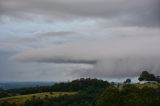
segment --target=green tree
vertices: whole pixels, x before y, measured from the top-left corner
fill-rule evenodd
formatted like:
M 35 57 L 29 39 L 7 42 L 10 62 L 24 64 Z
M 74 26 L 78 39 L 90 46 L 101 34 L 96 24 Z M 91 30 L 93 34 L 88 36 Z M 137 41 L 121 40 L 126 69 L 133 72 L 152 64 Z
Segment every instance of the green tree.
M 137 86 L 129 84 L 124 86 L 120 89 L 114 88 L 113 87 L 106 90 L 104 92 L 98 99 L 97 102 L 97 106 L 159 106 L 160 102 L 160 86 L 158 86 L 158 88 L 151 87 L 147 87 L 139 88 Z
M 130 84 L 131 83 L 131 79 L 128 78 L 128 80 L 127 78 L 125 82 L 124 80 L 124 84 Z
M 96 105 L 97 103 L 97 106 L 124 106 L 124 101 L 123 101 L 118 88 L 113 87 L 109 87 L 108 89 L 103 92 L 103 93 L 97 101 Z
M 139 79 L 138 77 L 139 81 L 156 81 L 156 78 L 154 74 L 151 74 L 147 71 L 143 71 L 140 75 Z
M 0 106 L 10 106 L 12 105 L 8 102 L 6 101 L 2 103 L 1 102 Z
M 157 76 L 156 78 L 157 82 L 159 82 L 160 84 L 160 76 Z

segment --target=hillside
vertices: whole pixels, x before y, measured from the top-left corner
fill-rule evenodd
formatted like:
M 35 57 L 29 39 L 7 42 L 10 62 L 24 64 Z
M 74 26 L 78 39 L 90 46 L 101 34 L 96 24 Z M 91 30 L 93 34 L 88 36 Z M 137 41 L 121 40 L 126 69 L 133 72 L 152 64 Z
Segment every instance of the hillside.
M 57 83 L 51 86 L 44 86 L 25 88 L 11 89 L 5 90 L 1 89 L 0 92 L 0 106 L 21 106 L 22 103 L 23 105 L 24 106 L 95 106 L 95 101 L 96 103 L 97 98 L 110 84 L 106 81 L 95 79 L 86 78 L 82 78 L 80 79 L 74 80 L 70 82 L 67 82 Z M 13 105 L 12 103 L 14 102 L 15 104 Z M 54 93 L 49 93 L 52 92 Z
M 159 83 L 155 84 L 149 83 L 145 83 L 147 84 L 134 84 L 139 88 L 149 87 L 152 88 L 158 88 L 160 85 Z
M 86 79 L 82 78 L 80 79 L 74 80 L 70 82 L 68 82 L 58 83 L 51 86 L 47 86 L 35 87 L 27 88 L 15 89 L 5 90 L 1 89 L 0 94 L 1 94 L 0 105 L 1 106 L 159 106 L 160 102 L 160 84 L 158 83 L 133 84 L 131 83 L 125 84 L 127 83 L 119 84 L 111 84 L 106 81 L 96 79 L 92 79 L 88 78 Z
M 159 84 L 127 84 L 123 86 L 122 85 L 121 89 L 117 88 L 119 87 L 111 86 L 102 93 L 97 100 L 96 105 L 97 106 L 159 106 L 160 102 L 160 88 Z
M 15 104 L 19 105 L 23 104 L 26 100 L 30 100 L 34 98 L 41 98 L 39 99 L 49 98 L 58 97 L 66 95 L 74 95 L 78 93 L 76 92 L 46 92 L 44 93 L 38 93 L 34 94 L 22 95 L 15 96 L 2 98 L 0 100 L 0 104 L 3 102 L 8 102 L 12 104 L 13 103 L 17 103 Z

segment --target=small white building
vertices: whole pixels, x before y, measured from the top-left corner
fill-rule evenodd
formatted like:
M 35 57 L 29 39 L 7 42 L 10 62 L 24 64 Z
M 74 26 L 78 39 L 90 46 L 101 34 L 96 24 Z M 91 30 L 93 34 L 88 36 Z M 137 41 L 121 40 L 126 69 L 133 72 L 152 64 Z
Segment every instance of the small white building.
M 159 82 L 156 81 L 140 81 L 139 84 L 147 84 L 145 83 L 155 84 Z

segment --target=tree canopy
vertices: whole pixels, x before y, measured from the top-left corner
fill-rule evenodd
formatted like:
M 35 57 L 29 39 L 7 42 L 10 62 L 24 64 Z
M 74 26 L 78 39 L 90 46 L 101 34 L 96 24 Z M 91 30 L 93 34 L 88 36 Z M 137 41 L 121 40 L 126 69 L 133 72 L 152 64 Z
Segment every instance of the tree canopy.
M 124 80 L 124 84 L 130 84 L 131 83 L 131 79 L 127 78 L 125 82 Z
M 139 81 L 157 81 L 157 80 L 154 74 L 152 74 L 147 71 L 143 71 L 140 75 L 139 79 L 138 77 Z
M 122 88 L 120 89 L 114 87 L 110 87 L 105 90 L 102 94 L 97 101 L 97 106 L 159 106 L 160 102 L 160 87 L 157 88 L 149 87 L 138 88 L 137 86 L 133 85 L 127 85 Z

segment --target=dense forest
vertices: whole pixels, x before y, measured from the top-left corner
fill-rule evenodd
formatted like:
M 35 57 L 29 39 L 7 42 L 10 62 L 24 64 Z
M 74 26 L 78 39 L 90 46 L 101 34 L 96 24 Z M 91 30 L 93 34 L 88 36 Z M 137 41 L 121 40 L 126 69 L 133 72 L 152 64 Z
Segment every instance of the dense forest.
M 49 93 L 56 92 L 60 92 L 58 91 L 65 92 L 77 92 L 76 94 L 72 95 L 65 95 L 58 97 L 50 97 L 47 95 L 45 95 L 45 98 L 42 98 L 34 96 L 30 99 L 27 99 L 21 106 L 159 106 L 160 102 L 160 84 L 158 84 L 157 78 L 160 78 L 158 77 L 153 77 L 153 74 L 151 74 L 146 71 L 143 71 L 139 78 L 142 81 L 153 81 L 157 81 L 157 83 L 155 84 L 147 84 L 140 88 L 140 84 L 131 84 L 131 80 L 130 79 L 126 79 L 126 81 L 122 84 L 109 83 L 109 82 L 97 79 L 93 79 L 87 78 L 86 79 L 82 78 L 80 79 L 74 80 L 70 82 L 57 83 L 51 86 L 41 86 L 26 88 L 14 89 L 10 89 L 6 90 L 0 89 L 0 96 L 1 98 L 13 96 L 17 95 L 32 94 L 40 93 L 45 92 L 51 92 Z M 0 103 L 0 106 L 19 106 L 15 102 L 11 103 L 7 101 L 3 101 L 5 102 Z
M 156 87 L 158 88 L 148 87 L 146 86 L 142 88 L 139 88 L 134 85 L 125 85 L 123 88 L 119 89 L 114 87 L 110 87 L 104 91 L 98 99 L 97 101 L 97 105 L 95 106 L 159 106 L 160 102 L 160 86 Z
M 68 92 L 79 91 L 83 91 L 89 88 L 92 88 L 96 90 L 96 89 L 101 90 L 105 89 L 108 85 L 109 87 L 109 83 L 106 81 L 96 79 L 92 79 L 88 78 L 86 79 L 82 78 L 80 79 L 74 80 L 70 82 L 67 82 L 57 83 L 51 86 L 40 86 L 27 88 L 11 89 L 6 90 L 0 89 L 0 98 L 5 97 L 18 95 L 31 94 L 45 92 L 56 92 L 60 91 L 63 92 L 61 91 Z
M 48 98 L 47 95 L 45 99 L 42 99 L 34 97 L 30 100 L 27 100 L 24 104 L 24 106 L 65 106 L 63 105 L 70 106 L 83 106 L 85 105 L 90 106 L 94 106 L 98 96 L 108 87 L 109 87 L 109 83 L 106 81 L 96 79 L 92 79 L 88 78 L 87 79 L 81 78 L 82 79 L 73 80 L 72 82 L 68 82 L 58 83 L 51 86 L 46 86 L 27 88 L 16 89 L 2 90 L 1 88 L 1 94 L 0 92 L 1 97 L 12 96 L 16 95 L 31 94 L 45 92 L 56 92 L 60 91 L 71 92 L 75 91 L 79 93 L 71 96 L 65 95 L 61 97 L 53 98 Z M 15 103 L 9 104 L 8 102 L 5 102 L 0 105 L 2 106 L 12 106 L 17 104 Z

